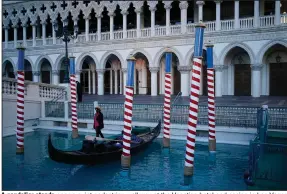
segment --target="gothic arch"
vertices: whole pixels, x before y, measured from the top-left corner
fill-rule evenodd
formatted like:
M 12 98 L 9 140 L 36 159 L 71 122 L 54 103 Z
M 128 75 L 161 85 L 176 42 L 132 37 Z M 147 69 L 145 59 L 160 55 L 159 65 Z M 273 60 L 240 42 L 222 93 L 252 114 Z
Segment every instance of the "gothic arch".
M 12 64 L 14 72 L 15 71 L 17 70 L 16 65 L 11 58 L 8 57 L 3 59 L 2 67 L 2 71 L 5 70 L 6 66 L 6 62 L 10 62 Z
M 221 53 L 222 53 L 220 57 L 220 61 L 219 61 L 223 66 L 224 62 L 224 61 L 229 52 L 230 51 L 234 48 L 237 47 L 241 48 L 247 52 L 249 56 L 250 60 L 250 63 L 253 64 L 254 64 L 255 60 L 255 57 L 253 52 L 251 48 L 247 45 L 243 43 L 235 42 L 233 43 L 232 43 L 226 46 Z
M 76 69 L 75 67 L 76 71 L 83 69 L 82 68 L 82 64 L 84 61 L 85 57 L 89 56 L 90 57 L 94 60 L 96 66 L 100 64 L 99 63 L 95 55 L 89 52 L 85 53 L 83 53 L 78 57 L 76 59 Z
M 65 58 L 65 54 L 60 54 L 57 58 L 54 65 L 52 65 L 52 69 L 55 70 L 60 70 L 61 64 L 64 58 Z
M 287 48 L 287 41 L 283 40 L 275 39 L 276 40 L 272 40 L 268 42 L 264 45 L 262 47 L 258 53 L 257 57 L 258 63 L 263 64 L 264 61 L 263 61 L 265 53 L 273 46 L 277 44 L 284 46 Z
M 180 66 L 182 63 L 183 65 L 183 60 L 181 55 L 179 51 L 176 49 L 172 47 L 165 47 L 163 48 L 156 54 L 154 59 L 153 66 L 159 67 L 160 61 L 163 55 L 167 50 L 168 49 L 176 55 L 179 61 Z
M 109 59 L 109 58 L 111 55 L 115 55 L 120 61 L 121 62 L 121 66 L 123 66 L 125 63 L 124 59 L 122 58 L 121 54 L 116 51 L 109 51 L 107 52 L 102 56 L 101 61 L 99 64 L 100 68 L 99 66 L 99 69 L 104 69 L 106 64 Z
M 52 67 L 53 67 L 53 63 L 51 59 L 48 55 L 43 55 L 39 57 L 38 57 L 34 65 L 34 69 L 33 67 L 31 68 L 37 71 L 40 71 L 41 67 L 39 66 L 42 64 L 39 64 L 43 62 L 41 61 L 45 59 L 48 60 L 51 66 Z
M 140 53 L 144 55 L 147 59 L 148 60 L 148 64 L 151 65 L 152 60 L 150 54 L 143 49 L 137 49 L 133 50 L 133 51 L 129 53 L 129 55 L 133 55 L 134 57 L 135 54 Z M 126 64 L 123 65 L 126 67 Z
M 184 65 L 188 66 L 192 64 L 192 58 L 194 51 L 194 45 L 187 53 L 185 57 L 184 62 L 185 62 Z M 215 52 L 214 51 L 215 50 L 213 46 L 213 60 L 214 65 L 217 64 L 218 64 L 218 57 L 217 57 Z M 204 45 L 203 48 L 205 50 L 207 49 Z
M 30 64 L 33 72 L 34 71 L 35 71 L 33 62 L 32 61 L 27 55 L 25 58 Z

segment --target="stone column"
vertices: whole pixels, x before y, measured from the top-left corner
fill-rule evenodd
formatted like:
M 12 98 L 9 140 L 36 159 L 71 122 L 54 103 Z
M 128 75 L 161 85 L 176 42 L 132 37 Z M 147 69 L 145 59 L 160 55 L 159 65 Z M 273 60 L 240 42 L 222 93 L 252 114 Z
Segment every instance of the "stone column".
M 258 28 L 260 24 L 259 9 L 259 1 L 255 0 L 254 1 L 254 22 L 253 20 L 254 24 L 253 22 L 255 29 L 257 26 Z
M 94 70 L 92 73 L 92 82 L 93 90 L 93 94 L 96 94 L 96 73 Z
M 260 7 L 259 5 L 260 9 L 260 16 L 264 16 L 265 14 L 265 0 L 261 0 L 259 1 Z
M 34 24 L 32 24 L 32 39 L 33 41 L 32 46 L 35 47 L 36 45 L 36 25 Z
M 151 7 L 150 5 L 149 9 L 151 12 L 151 36 L 155 36 L 155 15 L 156 7 Z
M 89 15 L 85 17 L 84 16 L 85 22 L 85 32 L 86 42 L 90 41 L 89 40 L 89 23 L 90 15 Z
M 221 29 L 221 16 L 220 18 L 221 14 L 221 4 L 222 0 L 215 0 L 216 6 L 216 31 L 220 31 Z
M 197 1 L 196 3 L 198 6 L 198 21 L 203 21 L 203 5 L 205 4 L 204 1 Z
M 276 25 L 280 25 L 281 24 L 281 20 L 280 5 L 280 0 L 275 0 L 275 22 L 274 20 L 275 24 Z
M 192 68 L 191 66 L 178 66 L 178 70 L 180 71 L 181 75 L 181 90 L 182 96 L 189 96 L 190 88 L 190 72 Z
M 142 83 L 141 81 L 142 85 L 143 94 L 147 94 L 147 69 L 145 65 L 142 70 Z
M 121 11 L 121 12 L 123 16 L 123 39 L 126 39 L 127 37 L 127 17 L 128 11 L 124 10 L 125 11 Z
M 122 68 L 123 78 L 123 92 L 125 96 L 125 90 L 127 78 L 127 68 Z
M 186 33 L 187 23 L 187 14 L 188 2 L 186 1 L 181 1 L 179 5 L 179 6 L 181 10 L 181 33 L 184 34 Z
M 114 70 L 115 76 L 115 81 L 114 79 L 115 83 L 115 94 L 118 94 L 118 70 L 116 69 Z
M 88 70 L 88 93 L 91 94 L 91 70 Z
M 33 82 L 35 82 L 39 83 L 40 71 L 33 71 Z
M 260 97 L 261 93 L 261 70 L 263 66 L 260 64 L 253 64 L 255 65 L 251 65 L 252 73 L 251 77 L 252 79 L 252 97 Z
M 27 40 L 26 42 L 27 38 L 27 33 L 25 32 L 27 32 L 26 28 L 27 30 L 26 26 L 28 26 L 24 23 L 22 24 L 23 32 L 23 44 L 26 48 L 27 44 Z
M 98 93 L 96 94 L 100 95 L 104 95 L 104 75 L 105 69 L 97 69 L 98 86 Z
M 43 21 L 41 22 L 42 26 L 42 35 L 43 45 L 46 45 L 46 21 Z
M 9 37 L 8 32 L 9 26 L 5 26 L 5 48 L 8 48 L 8 39 Z
M 239 1 L 237 0 L 235 0 L 234 5 L 234 28 L 236 29 L 240 28 L 239 13 Z
M 114 38 L 114 18 L 115 14 L 114 13 L 110 13 L 108 14 L 110 18 L 110 39 L 113 40 Z
M 119 71 L 120 77 L 120 94 L 122 94 L 122 89 L 123 85 L 122 82 L 123 82 L 122 78 L 123 80 L 122 75 L 122 71 L 121 70 Z
M 57 70 L 53 70 L 52 73 L 52 82 L 54 85 L 58 85 L 59 83 L 59 78 L 60 72 Z
M 216 65 L 214 66 L 215 74 L 215 97 L 222 97 L 222 80 L 223 82 L 222 78 L 223 74 L 222 72 L 224 68 L 224 65 Z
M 113 94 L 113 71 L 114 70 L 110 69 L 110 94 Z
M 158 92 L 157 86 L 158 86 L 157 80 L 158 82 L 157 75 L 158 70 L 159 72 L 159 67 L 150 67 L 149 69 L 151 73 L 151 96 L 157 96 Z
M 56 34 L 54 26 L 54 23 L 58 21 L 53 21 L 52 24 L 52 34 L 53 44 L 56 44 Z
M 171 7 L 172 9 L 171 3 L 166 3 L 164 6 L 164 7 L 166 10 L 166 35 L 170 35 L 170 13 Z
M 14 48 L 17 48 L 17 31 L 18 25 L 13 25 L 14 31 Z
M 137 38 L 141 37 L 141 14 L 142 10 L 140 7 L 139 9 L 135 9 L 135 10 L 137 17 Z
M 102 15 L 100 14 L 101 15 L 97 15 L 97 36 L 99 42 L 101 39 L 101 21 Z

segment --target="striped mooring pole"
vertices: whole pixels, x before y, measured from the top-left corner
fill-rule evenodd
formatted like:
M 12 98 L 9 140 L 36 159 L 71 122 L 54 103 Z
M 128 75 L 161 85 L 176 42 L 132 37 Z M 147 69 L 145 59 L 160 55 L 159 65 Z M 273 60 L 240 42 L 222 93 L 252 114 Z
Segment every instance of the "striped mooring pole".
M 164 128 L 163 143 L 163 147 L 165 148 L 169 148 L 170 146 L 170 123 L 171 105 L 171 71 L 172 55 L 172 51 L 171 53 L 168 49 L 165 55 L 165 87 L 164 106 Z
M 215 126 L 215 102 L 214 83 L 214 75 L 213 56 L 213 46 L 212 44 L 208 44 L 207 46 L 206 44 L 207 50 L 207 76 L 208 96 L 208 119 L 209 139 L 209 151 L 210 153 L 214 153 L 216 150 L 216 145 Z
M 135 63 L 136 59 L 132 56 L 130 56 L 127 60 L 128 65 L 127 66 L 127 77 L 125 93 L 124 115 L 124 122 L 123 143 L 123 150 L 121 158 L 121 166 L 126 169 L 130 167 L 130 162 L 131 158 L 130 154 L 131 140 L 132 120 L 133 97 L 134 91 L 134 73 Z
M 72 138 L 76 138 L 79 137 L 78 132 L 78 126 L 77 109 L 77 98 L 76 85 L 75 68 L 75 58 L 76 57 L 72 56 L 70 58 L 70 82 L 71 102 L 72 120 Z
M 24 69 L 24 62 L 25 48 L 21 46 L 17 48 L 18 52 L 18 62 L 17 81 L 17 124 L 16 137 L 17 141 L 16 154 L 23 154 L 24 152 L 24 101 L 25 89 L 24 82 L 25 78 Z
M 185 162 L 184 173 L 185 176 L 192 176 L 193 174 L 194 163 L 195 141 L 196 133 L 196 129 L 198 118 L 198 107 L 199 99 L 201 71 L 202 62 L 203 42 L 203 37 L 205 25 L 201 23 L 199 23 L 199 24 L 195 26 L 195 39 L 193 63 L 191 83 L 190 102 L 189 110 L 188 129 L 186 148 Z

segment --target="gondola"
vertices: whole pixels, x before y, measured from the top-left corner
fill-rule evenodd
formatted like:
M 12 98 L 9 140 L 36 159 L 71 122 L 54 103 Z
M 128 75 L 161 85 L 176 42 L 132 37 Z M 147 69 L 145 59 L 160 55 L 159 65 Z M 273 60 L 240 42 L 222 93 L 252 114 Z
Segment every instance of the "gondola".
M 84 140 L 83 142 L 83 146 L 80 150 L 70 151 L 65 151 L 57 149 L 53 146 L 51 138 L 51 133 L 48 140 L 48 149 L 49 157 L 53 160 L 57 162 L 69 164 L 76 164 L 93 165 L 102 163 L 106 163 L 111 161 L 120 160 L 122 153 L 122 148 L 114 146 L 120 141 L 115 141 L 103 142 L 95 145 L 93 141 Z M 161 122 L 159 119 L 157 126 L 149 132 L 142 135 L 139 139 L 142 141 L 138 142 L 131 142 L 131 155 L 135 155 L 148 147 L 153 141 L 155 139 L 159 136 L 161 128 Z M 88 148 L 84 146 L 84 143 L 87 143 L 94 146 L 91 150 L 85 148 Z

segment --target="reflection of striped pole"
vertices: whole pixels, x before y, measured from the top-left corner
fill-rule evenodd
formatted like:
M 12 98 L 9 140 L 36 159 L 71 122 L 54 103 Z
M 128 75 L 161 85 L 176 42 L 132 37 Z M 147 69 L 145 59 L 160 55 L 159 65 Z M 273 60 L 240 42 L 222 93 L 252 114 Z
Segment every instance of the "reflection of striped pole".
M 132 121 L 132 117 L 133 97 L 134 92 L 133 94 L 134 88 L 133 90 L 134 84 L 134 74 L 135 58 L 131 55 L 127 60 L 128 64 L 127 71 L 127 78 L 125 94 L 124 118 L 124 123 L 123 142 L 123 150 L 121 160 L 121 164 L 123 168 L 129 168 L 130 166 L 130 147 L 131 139 Z
M 25 78 L 24 71 L 24 54 L 25 48 L 21 47 L 18 48 L 18 62 L 17 81 L 17 129 L 16 133 L 17 143 L 16 153 L 19 154 L 23 154 L 24 152 L 24 94 L 25 89 L 24 82 Z
M 209 126 L 208 124 L 209 134 L 209 150 L 210 152 L 214 152 L 216 151 L 216 147 L 215 128 L 215 107 L 214 88 L 214 76 L 213 57 L 213 45 L 209 45 L 211 44 L 207 45 L 206 44 L 207 50 L 207 75 L 208 95 L 208 120 Z
M 70 82 L 71 98 L 71 102 L 72 120 L 72 138 L 77 138 L 79 136 L 78 133 L 78 127 L 77 110 L 77 104 L 76 89 L 76 85 L 75 68 L 75 57 L 71 56 L 73 57 L 70 57 Z
M 172 53 L 168 51 L 166 54 L 165 63 L 165 87 L 164 106 L 164 128 L 163 143 L 163 147 L 166 148 L 170 147 L 170 123 L 171 105 L 171 69 L 172 57 Z
M 199 92 L 200 90 L 200 81 L 201 73 L 202 57 L 203 37 L 205 25 L 200 23 L 199 25 L 196 25 L 195 34 L 195 38 L 194 53 L 193 62 L 192 75 L 191 82 L 190 103 L 189 110 L 188 129 L 187 140 L 186 149 L 185 162 L 184 175 L 187 176 L 193 176 L 194 154 L 195 144 L 196 130 L 198 115 Z

